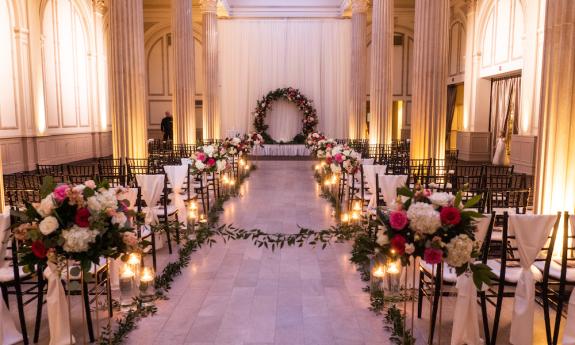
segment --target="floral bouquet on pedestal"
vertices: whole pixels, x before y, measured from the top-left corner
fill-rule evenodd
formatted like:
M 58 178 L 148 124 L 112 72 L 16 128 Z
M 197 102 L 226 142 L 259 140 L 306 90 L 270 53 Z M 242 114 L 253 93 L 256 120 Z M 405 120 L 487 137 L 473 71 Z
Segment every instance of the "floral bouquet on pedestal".
M 245 145 L 245 142 L 240 137 L 236 136 L 237 137 L 229 138 L 225 138 L 222 143 L 221 146 L 225 148 L 227 152 L 230 156 L 240 156 L 248 152 L 249 151 L 249 147 Z
M 356 152 L 347 145 L 338 145 L 327 151 L 325 160 L 327 164 L 325 169 L 329 168 L 333 173 L 339 173 L 342 169 L 349 174 L 355 174 L 359 168 L 361 161 L 361 154 Z
M 326 157 L 329 152 L 333 147 L 337 146 L 337 142 L 335 140 L 331 139 L 320 139 L 317 143 L 312 149 L 312 153 L 316 158 L 321 159 L 326 158 Z
M 405 187 L 398 190 L 398 201 L 388 210 L 379 213 L 379 230 L 377 231 L 376 250 L 388 260 L 400 260 L 403 265 L 408 265 L 411 257 L 419 257 L 427 263 L 433 265 L 445 263 L 450 266 L 455 268 L 458 276 L 469 270 L 473 273 L 473 280 L 479 289 L 483 283 L 489 283 L 492 276 L 491 270 L 485 265 L 475 263 L 481 248 L 482 238 L 476 238 L 476 229 L 474 221 L 483 215 L 469 209 L 481 200 L 480 194 L 463 205 L 460 191 L 457 195 L 423 189 L 418 186 L 413 191 Z
M 205 145 L 198 148 L 196 152 L 189 158 L 191 159 L 192 173 L 197 174 L 219 172 L 221 172 L 229 168 L 229 164 L 227 154 L 227 149 L 223 146 Z
M 322 133 L 318 132 L 314 132 L 309 134 L 308 135 L 305 142 L 305 147 L 311 150 L 311 151 L 315 151 L 317 145 L 320 140 L 325 140 L 326 138 Z
M 25 272 L 33 271 L 36 265 L 51 262 L 57 264 L 64 259 L 78 261 L 85 272 L 89 271 L 92 263 L 98 264 L 101 258 L 118 258 L 138 249 L 138 239 L 130 224 L 129 218 L 135 216 L 134 212 L 128 209 L 129 201 L 121 199 L 123 194 L 120 189 L 110 188 L 106 182 L 98 183 L 90 180 L 80 185 L 56 184 L 49 178 L 44 181 L 41 191 L 43 198 L 39 204 L 26 204 L 26 210 L 22 217 L 23 221 L 14 227 L 14 236 L 23 243 L 18 251 Z
M 249 145 L 251 151 L 252 148 L 256 146 L 262 147 L 265 142 L 265 141 L 262 135 L 258 132 L 254 132 L 250 134 L 246 134 L 244 138 L 244 142 Z

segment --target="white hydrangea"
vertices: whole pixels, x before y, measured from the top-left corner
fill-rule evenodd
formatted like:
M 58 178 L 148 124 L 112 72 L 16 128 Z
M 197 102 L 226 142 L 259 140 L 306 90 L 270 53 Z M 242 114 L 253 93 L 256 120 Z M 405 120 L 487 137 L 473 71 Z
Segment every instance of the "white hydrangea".
M 438 207 L 445 207 L 451 205 L 455 197 L 451 193 L 441 192 L 436 192 L 431 194 L 428 198 L 432 203 L 434 205 Z
M 389 239 L 384 230 L 380 230 L 377 232 L 377 236 L 376 243 L 380 246 L 384 246 L 388 244 L 389 244 Z
M 53 216 L 49 216 L 45 218 L 39 223 L 39 229 L 42 234 L 47 236 L 54 232 L 59 226 L 58 219 Z
M 241 143 L 241 139 L 238 137 L 233 137 L 235 138 L 232 138 L 231 142 L 233 143 L 231 144 L 238 145 Z
M 125 226 L 125 225 L 127 221 L 128 220 L 126 215 L 122 212 L 118 212 L 112 216 L 112 218 L 111 220 L 112 224 L 115 224 L 121 227 Z
M 204 170 L 205 166 L 205 164 L 201 161 L 197 160 L 196 162 L 195 160 L 195 168 L 200 171 Z
M 410 221 L 410 226 L 413 230 L 418 231 L 425 234 L 434 234 L 441 226 L 441 222 L 439 212 L 436 211 L 432 205 L 422 202 L 416 202 L 410 206 L 407 212 L 407 216 Z
M 212 157 L 215 151 L 215 150 L 214 146 L 210 145 L 205 145 L 207 146 L 203 146 L 203 151 L 208 157 Z
M 116 195 L 114 190 L 112 189 L 108 189 L 110 190 L 104 190 L 96 194 L 96 197 L 101 206 L 101 209 L 105 210 L 108 209 L 116 209 L 118 205 Z
M 334 156 L 339 153 L 341 153 L 343 147 L 340 145 L 336 145 L 338 146 L 333 147 L 331 151 L 331 155 Z
M 471 256 L 474 246 L 474 242 L 468 235 L 461 234 L 451 239 L 451 240 L 446 246 L 447 251 L 447 255 L 446 262 L 451 266 L 456 267 L 460 267 L 469 262 L 471 258 Z
M 226 160 L 218 160 L 216 163 L 216 167 L 218 172 L 220 172 L 226 169 L 227 164 Z
M 89 210 L 93 212 L 98 212 L 102 210 L 102 208 L 96 196 L 92 196 L 87 199 L 87 205 Z
M 70 229 L 62 231 L 62 236 L 65 240 L 63 248 L 66 252 L 85 252 L 89 249 L 89 245 L 95 241 L 98 231 L 87 228 L 79 227 L 75 225 Z
M 36 208 L 37 212 L 43 217 L 50 215 L 55 207 L 55 202 L 53 198 L 52 194 L 50 194 L 43 199 L 42 199 L 40 203 Z

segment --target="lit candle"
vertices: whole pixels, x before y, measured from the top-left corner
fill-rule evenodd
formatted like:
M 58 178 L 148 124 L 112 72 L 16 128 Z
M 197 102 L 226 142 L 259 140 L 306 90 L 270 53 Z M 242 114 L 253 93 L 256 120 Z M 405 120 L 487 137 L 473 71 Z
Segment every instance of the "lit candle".
M 140 296 L 142 300 L 142 304 L 145 306 L 153 305 L 153 297 L 154 293 L 153 288 L 153 284 L 155 277 L 153 269 L 149 267 L 144 267 L 140 279 L 140 284 L 139 288 L 140 292 Z
M 346 224 L 349 223 L 350 218 L 348 213 L 344 213 L 341 217 L 341 221 Z
M 389 263 L 387 267 L 387 272 L 390 274 L 399 274 L 400 272 L 400 271 L 396 262 L 391 262 L 393 263 Z
M 141 255 L 138 253 L 131 253 L 126 263 L 129 267 L 135 276 L 137 281 L 137 277 L 139 276 L 141 260 Z
M 250 170 L 250 165 L 248 164 L 247 163 L 244 167 L 245 170 L 248 171 Z
M 315 165 L 315 170 L 318 171 L 321 169 L 321 166 L 318 164 Z
M 207 220 L 204 214 L 201 214 L 200 217 L 199 222 L 202 223 L 206 223 L 207 221 Z
M 328 179 L 327 178 L 324 182 L 324 186 L 329 187 L 331 185 L 331 181 Z
M 240 167 L 243 167 L 245 165 L 245 161 L 242 159 L 240 159 L 238 164 L 239 164 Z
M 384 277 L 385 273 L 385 272 L 382 265 L 378 265 L 374 271 L 373 274 L 373 276 L 379 279 L 382 279 Z
M 355 201 L 353 205 L 353 211 L 361 211 L 362 209 L 361 205 L 359 201 Z
M 132 307 L 133 303 L 134 282 L 135 274 L 131 268 L 129 264 L 125 264 L 122 269 L 120 273 L 120 294 L 121 292 L 120 301 L 121 308 L 124 312 L 128 310 Z
M 353 213 L 352 211 L 352 215 L 351 217 L 353 221 L 358 221 L 359 219 L 360 218 L 358 213 L 354 211 Z

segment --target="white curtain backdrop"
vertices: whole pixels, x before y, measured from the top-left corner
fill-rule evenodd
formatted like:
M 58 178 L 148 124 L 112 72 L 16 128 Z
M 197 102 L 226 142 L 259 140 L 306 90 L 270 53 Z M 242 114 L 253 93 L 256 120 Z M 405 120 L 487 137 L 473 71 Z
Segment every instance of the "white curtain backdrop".
M 228 136 L 253 130 L 253 112 L 256 105 L 256 101 L 273 89 L 291 86 L 300 89 L 305 96 L 312 100 L 318 112 L 319 122 L 318 129 L 329 136 L 342 138 L 347 136 L 350 69 L 351 63 L 351 22 L 347 19 L 275 19 L 263 20 L 236 19 L 232 20 L 219 20 L 218 25 L 220 94 L 221 110 L 221 136 Z M 301 122 L 302 116 L 295 105 L 281 101 L 273 104 L 265 122 L 270 125 L 269 133 L 274 139 L 288 141 L 301 131 Z

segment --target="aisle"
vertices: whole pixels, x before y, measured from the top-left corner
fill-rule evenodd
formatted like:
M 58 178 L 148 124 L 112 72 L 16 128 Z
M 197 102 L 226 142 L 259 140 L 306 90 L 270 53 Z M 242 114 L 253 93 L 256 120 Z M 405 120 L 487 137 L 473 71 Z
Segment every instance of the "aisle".
M 274 252 L 254 247 L 251 243 L 243 241 L 224 244 L 220 243 L 212 248 L 204 248 L 193 255 L 191 264 L 182 276 L 177 278 L 169 295 L 171 300 L 158 303 L 158 315 L 143 320 L 129 338 L 128 344 L 192 344 L 245 345 L 250 344 L 323 345 L 388 344 L 388 340 L 383 328 L 382 318 L 374 315 L 368 310 L 369 296 L 361 290 L 364 285 L 349 262 L 349 246 L 343 243 L 324 250 L 309 248 L 289 248 Z M 242 197 L 233 199 L 226 203 L 221 223 L 229 223 L 248 228 L 257 227 L 267 232 L 296 232 L 298 224 L 318 229 L 328 227 L 333 220 L 330 205 L 318 196 L 309 161 L 259 161 L 256 170 L 242 188 Z

